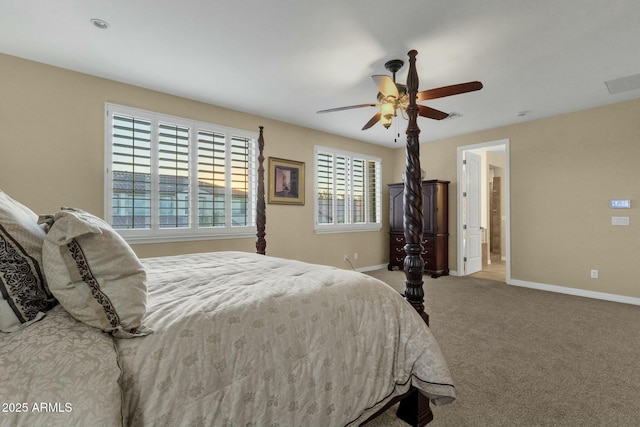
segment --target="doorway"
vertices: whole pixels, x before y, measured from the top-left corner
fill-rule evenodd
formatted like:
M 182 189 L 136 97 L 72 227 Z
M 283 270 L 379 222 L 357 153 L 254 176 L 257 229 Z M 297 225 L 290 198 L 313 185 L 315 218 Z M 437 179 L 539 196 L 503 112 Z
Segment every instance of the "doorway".
M 457 272 L 459 276 L 470 275 L 506 282 L 510 282 L 510 231 L 509 198 L 509 139 L 458 147 L 458 265 Z

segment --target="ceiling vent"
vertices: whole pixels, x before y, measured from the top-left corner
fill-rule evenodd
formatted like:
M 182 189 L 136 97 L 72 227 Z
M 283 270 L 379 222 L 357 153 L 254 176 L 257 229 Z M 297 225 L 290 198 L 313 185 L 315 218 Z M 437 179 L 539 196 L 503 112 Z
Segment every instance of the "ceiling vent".
M 605 82 L 605 83 L 610 94 L 615 94 L 624 92 L 634 90 L 640 89 L 640 74 L 637 74 L 629 76 L 611 80 Z

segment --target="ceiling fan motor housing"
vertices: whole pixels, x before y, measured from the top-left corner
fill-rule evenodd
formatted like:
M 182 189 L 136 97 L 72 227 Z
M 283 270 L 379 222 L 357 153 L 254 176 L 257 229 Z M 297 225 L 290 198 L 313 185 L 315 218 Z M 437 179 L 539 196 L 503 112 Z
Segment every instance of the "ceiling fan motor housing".
M 395 79 L 395 73 L 400 69 L 401 69 L 405 62 L 399 59 L 394 59 L 385 63 L 385 68 L 394 74 L 394 81 Z

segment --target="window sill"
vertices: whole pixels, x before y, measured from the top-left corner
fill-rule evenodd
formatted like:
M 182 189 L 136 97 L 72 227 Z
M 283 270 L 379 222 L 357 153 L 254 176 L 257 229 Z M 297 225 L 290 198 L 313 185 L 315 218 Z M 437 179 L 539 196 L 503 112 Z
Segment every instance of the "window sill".
M 121 230 L 116 230 L 124 239 L 129 244 L 143 244 L 164 243 L 179 242 L 194 241 L 211 240 L 226 239 L 255 238 L 257 232 L 255 228 L 236 232 L 222 232 L 207 234 L 184 234 L 180 235 L 176 234 L 170 235 L 149 235 L 145 236 L 141 235 L 132 235 L 128 233 L 122 233 Z

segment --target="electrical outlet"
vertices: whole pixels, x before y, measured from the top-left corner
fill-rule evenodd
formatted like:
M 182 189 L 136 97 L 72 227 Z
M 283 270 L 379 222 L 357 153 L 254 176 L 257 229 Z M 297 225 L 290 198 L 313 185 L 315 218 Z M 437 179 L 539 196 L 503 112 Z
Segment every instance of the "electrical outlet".
M 349 259 L 347 254 L 344 254 L 343 259 L 343 261 L 347 262 Z
M 354 260 L 358 260 L 358 253 L 354 253 Z
M 591 276 L 589 277 L 596 279 L 594 278 L 598 278 L 598 274 L 599 274 L 598 270 L 594 269 L 591 270 Z

